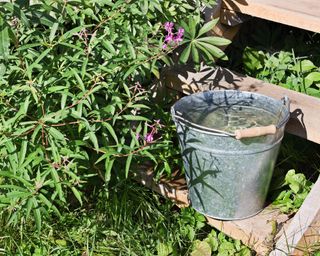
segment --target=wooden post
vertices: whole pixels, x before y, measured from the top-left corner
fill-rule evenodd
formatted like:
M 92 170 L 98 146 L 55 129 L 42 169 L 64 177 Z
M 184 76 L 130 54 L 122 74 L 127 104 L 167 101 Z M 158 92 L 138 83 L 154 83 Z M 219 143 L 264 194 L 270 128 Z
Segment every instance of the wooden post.
M 318 178 L 311 191 L 298 211 L 292 219 L 288 227 L 283 230 L 283 234 L 279 239 L 275 246 L 275 250 L 270 253 L 270 256 L 276 256 L 299 255 L 307 255 L 304 253 L 313 251 L 312 246 L 320 242 L 320 178 Z

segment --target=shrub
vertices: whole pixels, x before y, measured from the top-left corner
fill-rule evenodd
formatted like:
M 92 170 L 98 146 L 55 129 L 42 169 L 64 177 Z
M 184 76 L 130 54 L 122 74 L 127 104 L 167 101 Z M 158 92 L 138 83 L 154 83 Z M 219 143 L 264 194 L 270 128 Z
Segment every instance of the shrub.
M 152 79 L 159 77 L 159 70 L 165 63 L 169 63 L 170 54 L 179 44 L 192 43 L 191 41 L 182 41 L 182 33 L 200 29 L 202 36 L 214 26 L 215 22 L 200 27 L 202 20 L 198 18 L 194 20 L 188 17 L 200 17 L 200 1 L 190 4 L 185 0 L 162 1 L 158 0 L 118 0 L 64 1 L 44 0 L 32 4 L 28 1 L 20 1 L 0 4 L 0 85 L 1 89 L 0 102 L 0 159 L 0 200 L 1 220 L 9 226 L 26 221 L 32 215 L 39 231 L 42 218 L 53 213 L 59 216 L 61 210 L 84 203 L 86 192 L 92 191 L 97 183 L 95 177 L 99 177 L 106 185 L 112 177 L 127 177 L 136 159 L 150 159 L 156 164 L 164 157 L 172 144 L 170 136 L 171 129 L 163 126 L 156 115 L 157 111 L 154 103 L 150 101 L 150 94 L 147 86 Z M 167 35 L 163 24 L 168 21 L 178 24 L 185 17 L 190 23 L 182 22 L 184 29 L 178 26 L 172 30 L 177 38 L 168 44 Z M 213 61 L 217 40 L 210 41 L 207 36 L 205 45 L 211 44 L 210 51 L 205 52 L 207 58 Z M 182 63 L 189 58 L 184 54 Z M 165 132 L 161 137 L 159 130 Z

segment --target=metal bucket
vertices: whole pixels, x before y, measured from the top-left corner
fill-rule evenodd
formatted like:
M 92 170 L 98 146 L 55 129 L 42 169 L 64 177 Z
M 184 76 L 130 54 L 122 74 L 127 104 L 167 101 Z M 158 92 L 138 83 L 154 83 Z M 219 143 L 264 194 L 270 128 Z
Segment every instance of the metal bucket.
M 185 171 L 191 205 L 199 212 L 211 217 L 224 220 L 231 220 L 247 218 L 256 214 L 263 209 L 277 156 L 280 144 L 284 134 L 284 127 L 290 116 L 289 107 L 289 101 L 286 96 L 281 101 L 255 93 L 230 90 L 208 91 L 184 97 L 175 103 L 170 110 L 176 125 Z M 198 116 L 197 121 L 190 117 L 190 113 L 200 112 L 206 113 L 209 108 L 211 112 L 221 108 L 227 108 L 231 106 L 249 106 L 276 115 L 277 119 L 276 123 L 266 127 L 258 127 L 246 129 L 232 133 L 223 131 L 207 126 L 199 125 L 199 117 L 205 118 L 205 114 Z

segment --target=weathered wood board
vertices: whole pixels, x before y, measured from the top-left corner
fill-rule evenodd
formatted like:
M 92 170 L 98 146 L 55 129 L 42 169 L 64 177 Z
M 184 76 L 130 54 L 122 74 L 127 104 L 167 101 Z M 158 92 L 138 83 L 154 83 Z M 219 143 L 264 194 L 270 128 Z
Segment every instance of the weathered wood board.
M 209 224 L 233 238 L 241 240 L 245 244 L 254 249 L 258 255 L 266 255 L 273 250 L 273 247 L 277 238 L 282 235 L 282 227 L 288 222 L 289 218 L 287 215 L 281 213 L 276 209 L 269 205 L 260 213 L 250 218 L 234 221 L 222 221 L 207 217 L 208 224 Z M 142 184 L 156 192 L 173 201 L 180 207 L 189 206 L 187 185 L 183 175 L 176 174 L 172 180 L 161 179 L 158 183 L 154 182 L 152 171 L 143 168 L 136 173 L 135 179 Z
M 308 196 L 299 210 L 291 220 L 290 224 L 283 230 L 282 234 L 279 238 L 275 245 L 275 250 L 270 253 L 270 256 L 305 255 L 308 253 L 312 254 L 312 251 L 320 249 L 320 204 L 319 200 L 320 190 L 320 179 L 319 177 Z
M 203 67 L 200 72 L 196 72 L 190 68 L 183 66 L 178 67 L 173 67 L 163 72 L 162 77 L 162 81 L 166 87 L 188 94 L 211 89 L 209 90 L 233 89 L 260 93 L 280 100 L 285 95 L 289 97 L 290 101 L 290 108 L 291 116 L 290 120 L 286 126 L 286 131 L 290 133 L 320 144 L 320 99 L 290 90 L 246 76 L 241 75 L 224 68 Z
M 278 0 L 223 0 L 222 11 L 231 12 L 229 11 L 237 12 L 269 20 L 303 29 L 308 30 L 315 32 L 320 33 L 320 0 L 284 0 L 286 1 Z

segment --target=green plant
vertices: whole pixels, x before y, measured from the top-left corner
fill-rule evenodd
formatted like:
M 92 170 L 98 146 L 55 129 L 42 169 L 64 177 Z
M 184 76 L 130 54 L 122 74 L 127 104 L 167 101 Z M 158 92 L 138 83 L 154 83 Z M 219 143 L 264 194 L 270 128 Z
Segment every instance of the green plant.
M 86 209 L 80 209 L 68 213 L 64 212 L 60 220 L 44 220 L 42 230 L 40 234 L 33 232 L 32 222 L 28 222 L 22 227 L 15 228 L 9 227 L 0 231 L 0 255 L 33 255 L 142 255 L 187 255 L 193 241 L 202 234 L 205 223 L 203 217 L 190 208 L 180 209 L 174 207 L 173 203 L 152 192 L 148 189 L 129 180 L 125 180 L 106 190 L 101 190 L 92 196 Z M 185 230 L 190 230 L 194 237 L 190 237 L 190 232 Z
M 191 255 L 192 256 L 208 256 L 212 255 L 225 256 L 231 255 L 244 256 L 249 256 L 253 255 L 252 251 L 247 247 L 241 244 L 240 240 L 233 240 L 227 237 L 222 233 L 217 234 L 217 231 L 212 230 L 205 239 L 201 240 L 196 240 L 193 245 L 193 249 Z
M 311 60 L 300 57 L 296 59 L 294 52 L 281 51 L 272 54 L 261 50 L 257 50 L 250 47 L 246 47 L 243 54 L 243 62 L 245 71 L 250 75 L 262 80 L 285 87 L 289 89 L 308 94 L 316 97 L 320 97 L 320 70 Z
M 301 173 L 295 173 L 294 169 L 288 171 L 285 177 L 284 181 L 280 182 L 279 186 L 273 186 L 271 190 L 276 190 L 281 189 L 280 193 L 274 200 L 272 204 L 278 207 L 282 212 L 290 214 L 296 212 L 300 207 L 310 191 L 311 191 L 313 183 L 306 179 L 305 175 Z
M 199 66 L 200 62 L 203 61 L 208 64 L 213 63 L 218 59 L 226 60 L 228 58 L 223 51 L 216 46 L 224 46 L 230 44 L 230 40 L 224 38 L 213 36 L 207 36 L 207 32 L 211 31 L 216 25 L 219 19 L 214 19 L 205 24 L 203 27 L 200 27 L 201 22 L 199 14 L 195 16 L 190 16 L 188 22 L 181 22 L 182 25 L 185 31 L 184 42 L 183 40 L 182 45 L 186 44 L 185 48 L 182 52 L 179 59 L 181 63 L 186 63 L 189 59 L 191 55 L 193 63 L 197 66 Z
M 163 46 L 165 38 L 163 24 L 169 20 L 179 25 L 183 18 L 200 14 L 199 10 L 184 0 L 165 1 L 125 0 L 112 1 L 106 0 L 79 1 L 46 0 L 34 1 L 0 2 L 0 9 L 0 114 L 1 118 L 0 125 L 0 205 L 2 225 L 8 226 L 26 222 L 32 218 L 40 232 L 42 220 L 54 214 L 59 217 L 66 210 L 86 205 L 90 193 L 105 184 L 116 182 L 127 176 L 136 167 L 135 163 L 150 160 L 163 171 L 170 172 L 170 161 L 159 163 L 164 159 L 176 154 L 177 150 L 170 150 L 173 144 L 171 139 L 172 129 L 164 127 L 160 116 L 154 116 L 155 103 L 150 100 L 150 94 L 147 88 L 151 80 L 159 77 L 160 68 L 167 63 L 171 53 L 180 45 L 176 42 L 164 50 Z M 198 19 L 198 28 L 209 28 Z M 162 152 L 173 152 L 168 154 Z

